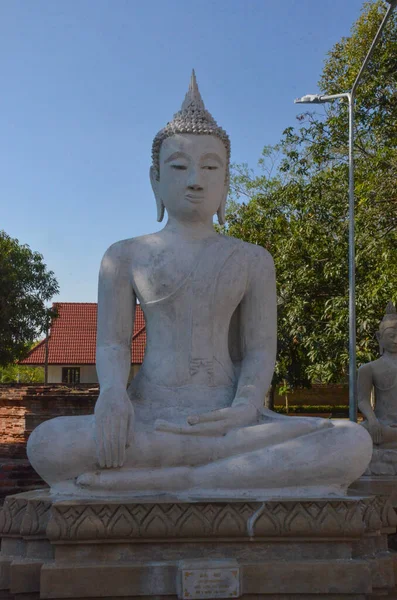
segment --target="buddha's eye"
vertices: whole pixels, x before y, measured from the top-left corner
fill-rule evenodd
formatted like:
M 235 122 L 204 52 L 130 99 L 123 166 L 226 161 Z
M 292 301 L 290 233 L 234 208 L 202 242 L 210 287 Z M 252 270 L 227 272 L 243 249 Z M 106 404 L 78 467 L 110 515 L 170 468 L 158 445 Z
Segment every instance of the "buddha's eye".
M 185 170 L 188 168 L 184 165 L 180 164 L 174 164 L 170 166 L 172 167 L 171 168 L 175 169 L 176 170 Z
M 217 166 L 211 165 L 204 165 L 203 164 L 202 169 L 209 170 L 217 170 L 218 168 Z

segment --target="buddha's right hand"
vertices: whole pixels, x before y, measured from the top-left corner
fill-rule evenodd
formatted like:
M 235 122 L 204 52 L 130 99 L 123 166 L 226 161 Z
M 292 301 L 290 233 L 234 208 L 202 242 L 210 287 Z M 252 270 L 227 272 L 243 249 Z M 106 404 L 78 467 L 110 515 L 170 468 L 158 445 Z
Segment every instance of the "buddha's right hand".
M 134 423 L 134 413 L 132 404 L 125 390 L 107 389 L 100 393 L 99 397 L 95 406 L 95 430 L 97 461 L 101 468 L 110 468 L 121 467 L 125 462 L 126 449 L 132 440 Z
M 376 419 L 372 420 L 368 420 L 367 423 L 368 430 L 373 440 L 373 443 L 377 445 L 382 443 L 383 439 L 382 424 L 381 426 L 380 422 Z

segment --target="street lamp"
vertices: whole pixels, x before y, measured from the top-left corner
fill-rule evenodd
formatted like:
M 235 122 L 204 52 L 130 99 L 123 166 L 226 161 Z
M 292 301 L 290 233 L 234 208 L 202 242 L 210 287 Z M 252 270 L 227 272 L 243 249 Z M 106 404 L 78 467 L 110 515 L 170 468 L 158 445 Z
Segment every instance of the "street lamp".
M 386 0 L 389 5 L 381 24 L 373 40 L 370 48 L 363 62 L 356 78 L 350 92 L 327 95 L 309 94 L 295 100 L 295 103 L 325 103 L 341 98 L 347 98 L 349 109 L 349 227 L 349 254 L 348 258 L 349 270 L 349 417 L 351 421 L 357 421 L 356 365 L 356 318 L 355 301 L 356 297 L 355 284 L 355 220 L 354 177 L 354 115 L 355 93 L 363 72 L 368 64 L 374 49 L 387 22 L 393 10 L 397 4 L 397 0 Z

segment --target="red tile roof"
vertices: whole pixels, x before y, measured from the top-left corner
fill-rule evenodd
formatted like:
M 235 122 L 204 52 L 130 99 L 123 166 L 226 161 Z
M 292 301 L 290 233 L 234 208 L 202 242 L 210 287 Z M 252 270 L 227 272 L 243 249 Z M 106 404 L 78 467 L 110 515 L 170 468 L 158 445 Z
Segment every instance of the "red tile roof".
M 48 364 L 57 365 L 95 365 L 97 315 L 97 303 L 54 303 L 53 308 L 57 309 L 58 317 L 53 321 L 50 331 L 48 346 L 49 350 Z M 146 342 L 146 333 L 144 316 L 141 307 L 137 305 L 136 310 L 134 330 L 132 345 L 132 354 L 131 363 L 136 364 L 142 364 Z M 29 365 L 44 365 L 45 359 L 45 341 L 41 341 L 36 347 L 31 350 L 29 354 L 20 364 Z

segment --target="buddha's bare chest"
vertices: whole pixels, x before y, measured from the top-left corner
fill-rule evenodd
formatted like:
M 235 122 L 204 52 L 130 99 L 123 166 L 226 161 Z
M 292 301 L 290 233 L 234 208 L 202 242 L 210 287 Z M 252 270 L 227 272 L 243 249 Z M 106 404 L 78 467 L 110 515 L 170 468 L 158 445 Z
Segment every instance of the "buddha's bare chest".
M 145 256 L 138 256 L 131 268 L 132 281 L 136 295 L 142 303 L 153 303 L 167 298 L 175 294 L 179 290 L 183 296 L 184 290 L 194 294 L 198 294 L 204 299 L 216 289 L 218 294 L 227 302 L 235 303 L 235 299 L 243 294 L 246 281 L 246 273 L 244 269 L 236 268 L 236 264 L 229 259 L 231 253 L 219 253 L 215 247 L 213 255 L 210 248 L 182 246 L 176 249 L 172 248 L 164 248 Z
M 184 248 L 178 253 L 173 249 L 160 250 L 152 253 L 148 256 L 138 256 L 132 267 L 132 279 L 136 294 L 141 301 L 148 302 L 153 302 L 171 294 L 191 272 L 198 258 L 197 254 L 193 250 L 188 248 Z
M 385 362 L 386 363 L 377 366 L 373 373 L 373 380 L 374 384 L 378 397 L 381 396 L 387 397 L 391 395 L 397 395 L 397 365 L 393 365 Z

